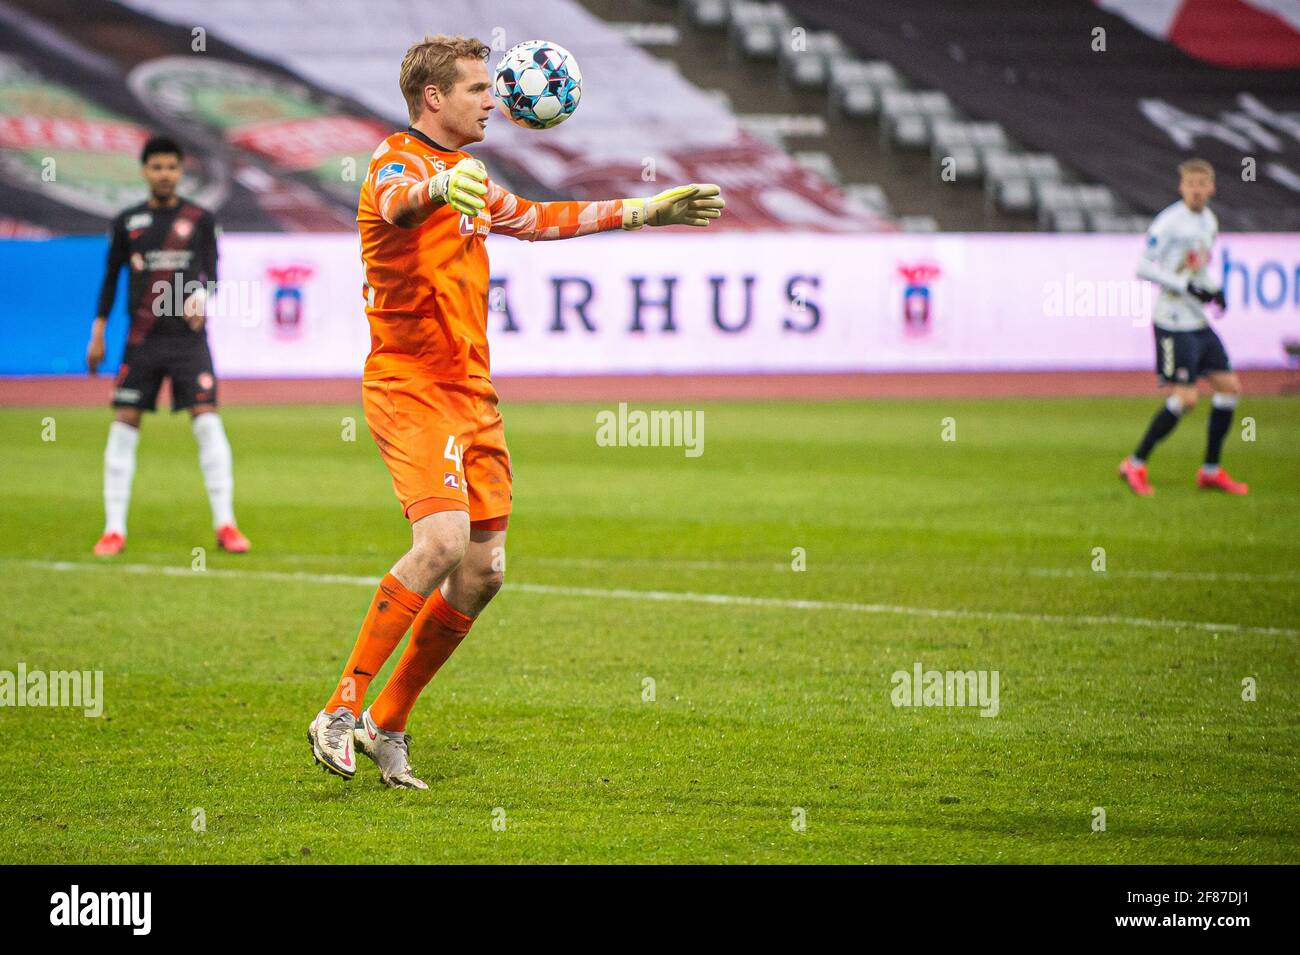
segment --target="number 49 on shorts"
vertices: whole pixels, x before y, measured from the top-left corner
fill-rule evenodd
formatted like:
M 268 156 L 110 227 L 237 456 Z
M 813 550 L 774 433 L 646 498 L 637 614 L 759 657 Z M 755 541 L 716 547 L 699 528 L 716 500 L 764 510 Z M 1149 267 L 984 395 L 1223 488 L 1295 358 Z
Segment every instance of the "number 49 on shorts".
M 457 472 L 463 473 L 463 446 L 456 444 L 454 435 L 449 434 L 447 438 L 446 446 L 444 450 L 444 458 L 453 462 Z

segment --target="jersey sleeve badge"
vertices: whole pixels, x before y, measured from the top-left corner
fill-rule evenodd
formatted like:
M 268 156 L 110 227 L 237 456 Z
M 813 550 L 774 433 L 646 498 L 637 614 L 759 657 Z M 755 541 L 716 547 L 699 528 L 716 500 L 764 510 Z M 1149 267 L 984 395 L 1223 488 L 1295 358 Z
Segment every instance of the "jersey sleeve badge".
M 398 162 L 392 162 L 383 166 L 378 172 L 375 180 L 376 184 L 381 183 L 390 178 L 401 175 L 405 170 L 405 164 Z

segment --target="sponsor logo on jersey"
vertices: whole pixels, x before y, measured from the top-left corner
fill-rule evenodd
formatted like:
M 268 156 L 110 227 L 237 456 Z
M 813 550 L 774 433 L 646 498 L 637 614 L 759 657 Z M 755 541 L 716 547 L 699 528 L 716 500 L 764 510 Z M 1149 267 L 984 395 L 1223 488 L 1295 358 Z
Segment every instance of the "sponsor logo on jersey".
M 461 214 L 458 227 L 459 233 L 464 236 L 471 236 L 476 234 L 485 236 L 490 233 L 491 219 L 486 213 L 482 212 L 472 219 L 467 214 Z
M 460 489 L 460 482 L 457 474 L 450 472 L 444 472 L 444 486 L 453 489 Z
M 149 249 L 144 254 L 144 268 L 150 271 L 181 271 L 188 270 L 191 266 L 194 254 L 190 249 Z
M 125 224 L 126 231 L 132 231 L 145 229 L 152 225 L 152 214 L 147 212 L 135 214 L 129 217 Z
M 382 167 L 378 172 L 376 176 L 376 184 L 381 183 L 388 179 L 401 175 L 405 170 L 405 164 L 398 162 L 391 162 Z

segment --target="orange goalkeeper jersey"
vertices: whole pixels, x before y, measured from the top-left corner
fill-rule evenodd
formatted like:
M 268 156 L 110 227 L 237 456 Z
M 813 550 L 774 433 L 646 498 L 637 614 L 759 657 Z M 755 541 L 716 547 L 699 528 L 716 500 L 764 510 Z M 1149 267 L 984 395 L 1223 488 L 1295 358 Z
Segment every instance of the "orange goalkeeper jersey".
M 441 147 L 417 130 L 409 129 L 389 136 L 372 155 L 360 196 L 358 218 L 364 273 L 363 293 L 371 332 L 371 350 L 365 366 L 364 379 L 414 375 L 449 381 L 491 377 L 487 333 L 489 263 L 484 239 L 490 231 L 529 240 L 566 238 L 622 227 L 622 200 L 534 202 L 516 196 L 488 180 L 487 206 L 473 219 L 443 204 L 414 229 L 395 225 L 413 210 L 428 209 L 427 180 L 470 154 Z

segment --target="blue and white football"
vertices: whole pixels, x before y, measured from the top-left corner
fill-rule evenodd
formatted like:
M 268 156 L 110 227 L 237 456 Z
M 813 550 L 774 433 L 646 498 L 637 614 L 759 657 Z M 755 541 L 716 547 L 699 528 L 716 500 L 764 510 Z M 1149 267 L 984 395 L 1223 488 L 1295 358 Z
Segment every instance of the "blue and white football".
M 533 129 L 545 129 L 560 124 L 575 111 L 581 98 L 581 73 L 574 57 L 564 48 L 548 41 L 528 40 L 516 45 L 505 53 L 495 70 L 494 89 L 498 107 L 516 125 Z

